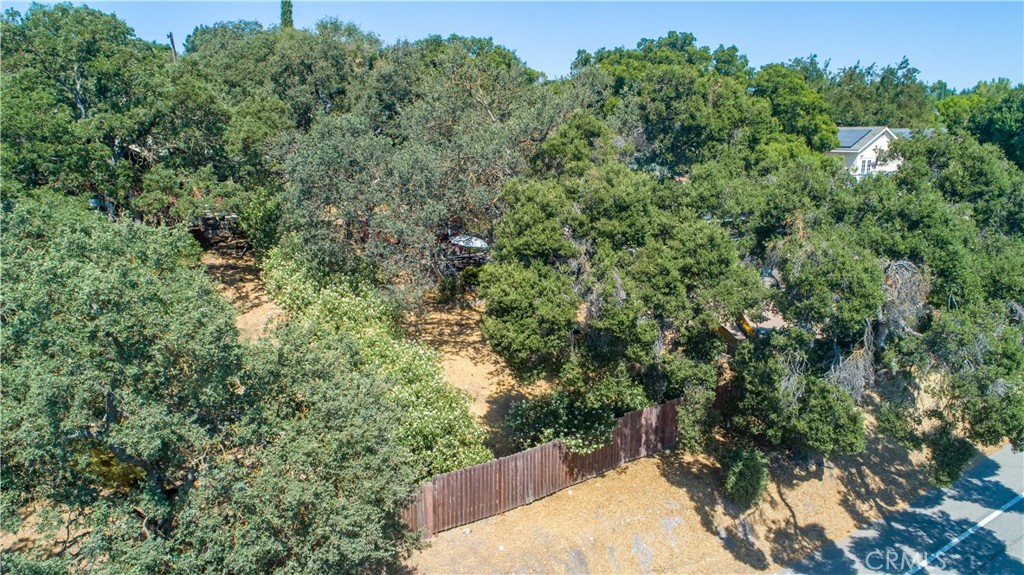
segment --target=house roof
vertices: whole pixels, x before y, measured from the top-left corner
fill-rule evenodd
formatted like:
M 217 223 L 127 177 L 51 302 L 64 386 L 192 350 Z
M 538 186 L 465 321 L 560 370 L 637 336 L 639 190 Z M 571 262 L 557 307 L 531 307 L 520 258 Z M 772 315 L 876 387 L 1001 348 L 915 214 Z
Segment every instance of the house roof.
M 905 139 L 909 139 L 913 137 L 915 132 L 925 136 L 931 136 L 936 132 L 935 129 L 929 128 L 922 130 L 913 130 L 909 128 L 891 128 L 890 131 L 900 138 Z
M 849 153 L 853 152 L 860 153 L 866 149 L 883 134 L 888 133 L 892 139 L 896 139 L 896 135 L 887 126 L 855 126 L 851 127 L 839 127 L 838 134 L 840 146 L 830 151 L 841 153 Z

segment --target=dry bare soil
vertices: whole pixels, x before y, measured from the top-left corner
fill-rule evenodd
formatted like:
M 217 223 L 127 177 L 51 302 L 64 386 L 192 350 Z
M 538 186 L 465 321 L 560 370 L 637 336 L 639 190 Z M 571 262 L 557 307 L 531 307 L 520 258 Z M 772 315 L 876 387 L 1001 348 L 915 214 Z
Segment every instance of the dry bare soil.
M 773 481 L 765 498 L 754 509 L 743 512 L 719 496 L 720 469 L 711 457 L 670 453 L 637 461 L 522 508 L 437 535 L 428 548 L 415 554 L 407 564 L 414 573 L 739 573 L 771 571 L 792 562 L 874 520 L 890 510 L 898 509 L 928 489 L 920 453 L 912 454 L 877 435 L 871 435 L 867 451 L 857 456 L 836 458 L 825 465 L 795 471 L 789 462 L 773 462 Z
M 752 510 L 742 511 L 719 495 L 720 469 L 712 457 L 669 453 L 637 461 L 599 477 L 503 515 L 441 533 L 406 563 L 411 572 L 424 574 L 477 573 L 739 573 L 771 571 L 789 563 L 879 518 L 883 513 L 900 508 L 928 489 L 922 453 L 911 453 L 878 434 L 870 433 L 866 451 L 856 456 L 834 458 L 825 465 L 799 469 L 785 460 L 772 461 L 773 481 L 764 500 Z M 491 431 L 491 443 L 500 456 L 510 449 L 503 438 L 503 419 L 511 403 L 547 387 L 520 386 L 489 347 L 479 328 L 480 308 L 437 305 L 420 316 L 406 319 L 409 334 L 439 351 L 447 380 L 472 395 L 472 410 Z
M 428 305 L 417 314 L 406 317 L 403 323 L 406 330 L 411 337 L 439 352 L 445 377 L 449 383 L 467 392 L 471 398 L 470 410 L 489 431 L 487 444 L 499 456 L 513 453 L 513 447 L 507 439 L 506 416 L 510 407 L 516 402 L 550 388 L 543 381 L 527 385 L 518 382 L 504 363 L 491 349 L 479 328 L 483 313 L 481 305 L 472 305 L 467 299 L 458 303 Z
M 218 281 L 218 290 L 236 307 L 236 320 L 241 338 L 253 341 L 264 335 L 275 318 L 279 317 L 282 311 L 267 295 L 259 274 L 259 269 L 250 252 L 243 253 L 243 240 L 235 240 L 217 244 L 204 252 L 200 260 L 207 266 L 208 273 Z

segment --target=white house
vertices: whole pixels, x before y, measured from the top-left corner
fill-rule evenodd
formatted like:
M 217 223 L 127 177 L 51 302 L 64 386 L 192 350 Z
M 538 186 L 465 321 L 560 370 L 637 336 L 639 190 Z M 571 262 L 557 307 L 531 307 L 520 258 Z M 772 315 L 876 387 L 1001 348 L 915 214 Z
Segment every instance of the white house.
M 899 137 L 890 129 L 884 126 L 865 126 L 861 127 L 840 127 L 838 131 L 840 146 L 832 150 L 827 154 L 843 158 L 846 166 L 858 179 L 870 174 L 895 172 L 899 168 L 900 160 L 894 160 L 887 162 L 878 161 L 878 157 Z

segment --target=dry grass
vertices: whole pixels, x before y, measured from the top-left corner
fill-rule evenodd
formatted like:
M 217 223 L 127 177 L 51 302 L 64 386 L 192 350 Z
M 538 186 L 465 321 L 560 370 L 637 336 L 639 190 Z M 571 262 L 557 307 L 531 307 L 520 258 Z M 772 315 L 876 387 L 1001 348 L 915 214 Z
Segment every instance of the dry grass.
M 800 467 L 779 457 L 772 462 L 772 483 L 764 499 L 752 510 L 742 511 L 719 495 L 720 469 L 714 458 L 673 453 L 640 460 L 511 512 L 439 534 L 406 564 L 410 571 L 420 573 L 737 573 L 771 571 L 791 563 L 905 505 L 929 489 L 923 452 L 910 452 L 873 430 L 870 416 L 867 449 L 859 455 L 832 458 L 825 466 Z M 440 351 L 447 380 L 472 394 L 474 413 L 498 433 L 510 401 L 525 394 L 489 347 L 479 330 L 479 309 L 435 306 L 422 316 L 407 320 L 410 334 Z
M 878 435 L 870 435 L 868 449 L 859 456 L 836 458 L 825 467 L 813 466 L 799 471 L 788 461 L 773 461 L 773 482 L 762 502 L 744 513 L 719 495 L 720 468 L 713 458 L 672 453 L 638 461 L 529 505 L 486 520 L 437 535 L 429 548 L 415 554 L 408 566 L 417 573 L 550 573 L 573 572 L 614 573 L 743 573 L 776 570 L 880 517 L 882 513 L 899 508 L 928 489 L 921 453 L 910 453 Z
M 264 335 L 275 319 L 281 316 L 282 310 L 267 295 L 259 275 L 259 270 L 250 252 L 242 254 L 242 240 L 236 240 L 218 244 L 203 253 L 201 260 L 207 267 L 207 272 L 218 281 L 218 289 L 232 304 L 237 310 L 236 321 L 241 338 L 253 341 Z
M 487 444 L 500 456 L 509 454 L 515 451 L 507 439 L 505 419 L 509 409 L 515 402 L 549 389 L 547 382 L 524 385 L 517 381 L 500 357 L 493 352 L 479 328 L 483 308 L 464 301 L 457 304 L 431 304 L 417 314 L 408 316 L 403 323 L 410 336 L 439 352 L 446 380 L 451 384 L 468 392 L 471 398 L 470 410 L 490 432 Z

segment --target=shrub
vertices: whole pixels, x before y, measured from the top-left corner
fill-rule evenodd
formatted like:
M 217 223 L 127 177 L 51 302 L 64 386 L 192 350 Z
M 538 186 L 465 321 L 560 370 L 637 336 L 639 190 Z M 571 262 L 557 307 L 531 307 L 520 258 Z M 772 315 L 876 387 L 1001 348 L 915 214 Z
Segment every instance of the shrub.
M 766 489 L 769 477 L 767 460 L 764 454 L 753 448 L 737 448 L 726 455 L 723 459 L 723 465 L 725 473 L 723 486 L 726 496 L 742 508 L 748 508 L 761 499 Z
M 923 440 L 916 430 L 917 425 L 920 424 L 920 418 L 914 414 L 911 407 L 884 403 L 876 414 L 877 423 L 880 430 L 891 437 L 901 446 L 910 451 L 921 449 Z
M 699 364 L 687 358 L 677 357 L 667 362 L 665 372 L 668 380 L 665 395 L 669 397 L 680 397 L 684 401 L 677 407 L 678 419 L 678 448 L 687 453 L 700 453 L 705 451 L 716 426 L 721 422 L 721 414 L 714 407 L 717 383 L 715 370 L 713 366 Z
M 94 447 L 89 450 L 90 460 L 87 469 L 106 486 L 116 488 L 127 488 L 137 486 L 145 477 L 145 471 L 141 468 L 118 460 L 115 455 L 108 450 L 101 447 Z
M 264 263 L 264 277 L 269 293 L 291 314 L 293 322 L 323 327 L 331 333 L 348 336 L 357 345 L 362 372 L 391 381 L 386 396 L 400 413 L 396 435 L 400 444 L 414 454 L 426 477 L 481 463 L 492 458 L 492 453 L 483 443 L 487 433 L 469 412 L 469 394 L 445 382 L 436 353 L 405 337 L 397 323 L 398 311 L 392 300 L 346 276 L 311 270 L 286 242 L 272 251 Z
M 477 288 L 481 282 L 481 273 L 482 267 L 478 266 L 470 266 L 461 271 L 459 278 L 460 289 L 463 293 Z
M 616 416 L 611 408 L 603 406 L 588 406 L 584 400 L 576 394 L 559 391 L 554 391 L 521 402 L 513 406 L 508 416 L 512 439 L 523 449 L 560 439 L 573 453 L 590 453 L 604 446 L 616 424 Z
M 453 275 L 449 275 L 441 278 L 437 285 L 435 296 L 436 303 L 443 304 L 449 304 L 455 302 L 460 294 L 459 278 Z
M 482 291 L 487 303 L 487 314 L 481 326 L 483 333 L 495 351 L 502 357 L 521 380 L 534 380 L 546 374 L 557 373 L 568 354 L 571 332 L 576 323 L 579 298 L 574 292 L 571 279 L 543 266 L 525 267 L 517 263 L 488 265 L 481 273 Z
M 955 435 L 946 424 L 928 433 L 925 438 L 925 444 L 928 448 L 930 453 L 930 462 L 931 482 L 938 487 L 947 487 L 960 477 L 964 469 L 976 452 L 975 447 L 966 439 Z
M 677 426 L 678 430 L 678 449 L 688 453 L 702 453 L 706 451 L 709 441 L 713 437 L 714 429 L 721 420 L 720 413 L 712 407 L 714 397 L 713 390 L 710 395 L 694 387 L 694 395 L 687 394 L 683 396 L 684 400 L 677 408 L 678 418 Z
M 825 455 L 836 453 L 858 453 L 864 450 L 866 443 L 863 416 L 850 395 L 827 380 L 822 378 L 808 377 L 806 386 L 797 417 L 793 423 L 793 438 L 791 443 L 811 451 Z

